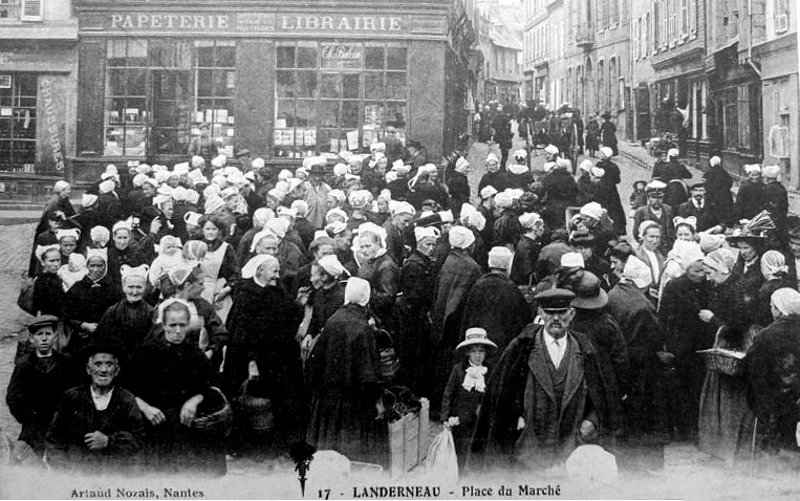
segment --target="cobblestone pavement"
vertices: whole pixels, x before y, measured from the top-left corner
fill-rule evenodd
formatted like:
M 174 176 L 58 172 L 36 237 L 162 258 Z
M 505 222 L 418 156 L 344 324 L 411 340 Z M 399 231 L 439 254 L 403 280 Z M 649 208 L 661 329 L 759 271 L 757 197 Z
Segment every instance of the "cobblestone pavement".
M 561 497 L 611 499 L 619 498 L 696 499 L 752 499 L 756 496 L 766 499 L 799 499 L 797 475 L 776 464 L 745 465 L 737 470 L 726 469 L 723 463 L 700 452 L 692 445 L 685 443 L 667 444 L 665 451 L 665 469 L 661 475 L 634 478 L 624 473 L 616 485 L 588 489 L 558 480 L 551 482 L 561 486 Z M 42 476 L 39 472 L 11 469 L 4 474 L 0 464 L 0 498 L 70 497 L 72 488 L 78 489 L 119 487 L 132 489 L 155 488 L 160 495 L 162 487 L 203 489 L 206 497 L 223 498 L 233 497 L 252 498 L 299 498 L 297 475 L 289 462 L 281 460 L 258 462 L 250 460 L 237 460 L 229 463 L 229 474 L 223 479 L 133 479 L 109 480 Z M 0 226 L 0 380 L 0 430 L 16 439 L 20 427 L 9 414 L 5 402 L 5 392 L 13 366 L 17 334 L 23 332 L 29 317 L 16 306 L 20 280 L 26 267 L 35 224 L 5 225 Z M 333 489 L 330 499 L 354 497 L 352 486 L 389 485 L 437 485 L 441 479 L 428 476 L 424 467 L 419 467 L 397 482 L 384 477 L 368 477 L 352 476 L 348 482 L 321 479 L 319 469 L 311 469 L 305 496 L 316 499 L 324 494 L 324 489 L 339 485 L 349 485 L 339 490 Z M 623 176 L 620 190 L 624 207 L 627 203 L 632 183 L 639 179 L 649 179 L 650 173 L 624 155 L 617 159 Z M 518 476 L 514 478 L 471 478 L 463 484 L 492 487 L 496 498 L 499 484 L 511 485 L 515 497 L 519 496 L 518 485 L 544 485 L 548 483 Z M 484 171 L 483 161 L 489 150 L 499 153 L 497 146 L 478 143 L 471 148 L 469 159 L 472 166 L 471 185 L 475 188 Z M 461 489 L 453 489 L 454 495 L 444 490 L 442 498 L 463 496 Z M 543 163 L 543 157 L 538 155 L 533 162 Z M 439 426 L 432 426 L 432 434 L 439 431 Z M 517 140 L 515 149 L 523 145 Z

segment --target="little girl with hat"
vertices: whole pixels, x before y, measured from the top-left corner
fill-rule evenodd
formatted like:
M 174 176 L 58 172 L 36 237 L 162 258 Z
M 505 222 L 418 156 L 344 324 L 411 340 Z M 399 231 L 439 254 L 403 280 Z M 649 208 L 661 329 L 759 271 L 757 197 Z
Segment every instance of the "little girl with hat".
M 497 349 L 497 345 L 489 339 L 485 329 L 478 327 L 466 329 L 465 338 L 455 349 L 461 361 L 453 367 L 444 392 L 441 408 L 441 419 L 444 425 L 450 428 L 453 434 L 459 468 L 462 469 L 468 452 L 469 445 L 477 419 L 477 414 L 484 395 L 489 378 L 489 368 L 485 364 L 486 357 Z

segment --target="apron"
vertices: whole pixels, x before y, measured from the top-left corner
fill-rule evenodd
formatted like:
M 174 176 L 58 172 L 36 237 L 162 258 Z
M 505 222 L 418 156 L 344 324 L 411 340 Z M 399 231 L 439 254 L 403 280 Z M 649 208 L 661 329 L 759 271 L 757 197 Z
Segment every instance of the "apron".
M 228 247 L 228 243 L 223 242 L 217 250 L 212 252 L 208 251 L 201 264 L 204 280 L 204 290 L 201 297 L 213 304 L 224 325 L 232 305 L 232 299 L 229 294 L 223 301 L 214 301 L 214 295 L 226 285 L 226 279 L 218 277 L 224 256 Z

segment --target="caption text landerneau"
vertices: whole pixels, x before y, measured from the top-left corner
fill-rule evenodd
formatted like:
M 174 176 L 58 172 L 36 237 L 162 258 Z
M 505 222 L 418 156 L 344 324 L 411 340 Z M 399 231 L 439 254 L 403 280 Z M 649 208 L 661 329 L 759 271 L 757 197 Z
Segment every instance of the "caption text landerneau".
M 459 491 L 443 492 L 441 487 L 417 486 L 385 486 L 353 487 L 352 498 L 356 499 L 367 498 L 377 499 L 384 498 L 406 498 L 413 499 L 430 498 L 435 499 L 441 496 L 460 494 L 460 498 L 486 498 L 509 497 L 557 497 L 561 495 L 561 488 L 560 484 L 554 486 L 549 484 L 545 486 L 523 485 L 510 486 L 502 485 L 498 488 L 492 487 L 462 486 Z M 319 499 L 330 499 L 331 489 L 323 489 L 318 492 Z

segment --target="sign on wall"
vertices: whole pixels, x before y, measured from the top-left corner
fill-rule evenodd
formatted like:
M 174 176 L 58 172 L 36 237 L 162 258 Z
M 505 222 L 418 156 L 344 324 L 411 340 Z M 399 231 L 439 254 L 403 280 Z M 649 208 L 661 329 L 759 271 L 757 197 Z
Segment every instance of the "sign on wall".
M 63 172 L 65 167 L 65 106 L 64 97 L 67 93 L 64 88 L 66 83 L 64 77 L 49 75 L 39 77 L 38 121 L 37 140 L 40 145 L 41 158 L 38 159 L 43 171 L 54 171 Z

